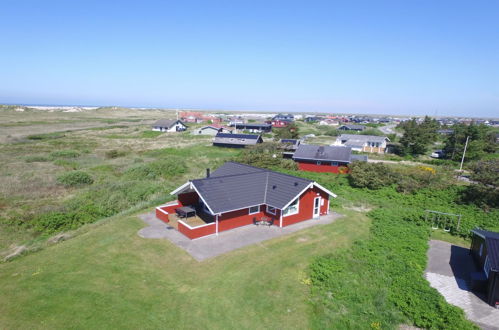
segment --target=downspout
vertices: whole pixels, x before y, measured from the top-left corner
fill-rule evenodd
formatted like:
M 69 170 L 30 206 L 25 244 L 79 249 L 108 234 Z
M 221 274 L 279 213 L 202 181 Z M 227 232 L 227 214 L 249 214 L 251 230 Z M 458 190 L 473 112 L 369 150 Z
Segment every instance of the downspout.
M 279 210 L 280 214 L 279 227 L 282 228 L 282 210 Z
M 218 234 L 219 230 L 218 232 L 219 220 L 219 214 L 216 214 L 216 235 L 218 235 Z

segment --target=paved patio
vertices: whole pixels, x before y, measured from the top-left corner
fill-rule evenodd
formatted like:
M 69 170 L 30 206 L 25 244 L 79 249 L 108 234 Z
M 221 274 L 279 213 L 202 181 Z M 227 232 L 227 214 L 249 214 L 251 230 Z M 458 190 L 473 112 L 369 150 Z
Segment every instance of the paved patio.
M 250 225 L 222 232 L 217 235 L 213 235 L 193 240 L 189 239 L 179 232 L 165 223 L 155 217 L 155 212 L 145 214 L 138 216 L 150 226 L 140 229 L 138 235 L 144 238 L 157 239 L 167 239 L 189 253 L 196 260 L 201 261 L 250 245 L 292 233 L 307 228 L 319 225 L 323 225 L 331 223 L 336 219 L 343 216 L 337 213 L 332 213 L 317 220 L 311 220 L 305 221 L 282 228 L 275 226 L 260 226 Z
M 430 243 L 430 248 L 428 252 L 428 263 L 426 271 L 426 277 L 432 287 L 436 288 L 445 299 L 448 302 L 463 309 L 467 317 L 483 329 L 492 330 L 499 330 L 499 310 L 489 306 L 480 296 L 470 291 L 470 275 L 475 269 L 471 255 L 469 253 L 469 249 L 453 245 L 449 243 L 440 241 L 432 240 Z

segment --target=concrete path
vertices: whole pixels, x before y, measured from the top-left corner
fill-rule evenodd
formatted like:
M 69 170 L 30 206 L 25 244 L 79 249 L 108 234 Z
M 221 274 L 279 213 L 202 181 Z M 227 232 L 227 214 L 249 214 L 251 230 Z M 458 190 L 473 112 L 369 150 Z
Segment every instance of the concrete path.
M 492 330 L 499 330 L 499 310 L 490 306 L 474 293 L 470 289 L 470 273 L 476 271 L 471 257 L 469 253 L 469 249 L 453 245 L 449 243 L 440 241 L 432 240 L 430 243 L 430 248 L 428 252 L 428 263 L 426 271 L 426 277 L 432 287 L 436 288 L 445 299 L 448 302 L 463 309 L 467 317 L 483 329 Z
M 145 214 L 138 216 L 150 226 L 140 229 L 138 235 L 144 238 L 161 239 L 167 239 L 189 253 L 196 260 L 201 261 L 250 245 L 281 236 L 314 226 L 327 224 L 331 223 L 342 215 L 335 213 L 326 216 L 322 216 L 319 220 L 310 220 L 302 222 L 282 228 L 275 226 L 260 226 L 250 225 L 222 232 L 217 235 L 213 235 L 193 240 L 189 239 L 176 230 L 155 217 L 154 212 Z

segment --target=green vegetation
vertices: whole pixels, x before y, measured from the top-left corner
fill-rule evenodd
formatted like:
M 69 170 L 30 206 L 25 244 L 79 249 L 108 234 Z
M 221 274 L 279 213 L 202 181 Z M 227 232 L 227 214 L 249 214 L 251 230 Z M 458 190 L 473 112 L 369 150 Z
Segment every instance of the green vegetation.
M 71 187 L 92 184 L 94 180 L 93 179 L 88 173 L 81 171 L 72 171 L 70 172 L 64 173 L 58 176 L 57 179 L 58 182 L 66 186 L 70 186 Z
M 61 138 L 65 136 L 64 133 L 58 132 L 52 132 L 54 133 L 39 134 L 31 135 L 27 136 L 28 139 L 33 140 L 43 140 L 56 139 Z
M 474 203 L 480 206 L 485 207 L 499 208 L 499 159 L 494 160 L 480 161 L 472 165 L 472 171 L 471 180 L 475 181 L 475 184 L 469 185 L 465 192 L 463 200 L 472 203 Z
M 246 148 L 236 157 L 235 156 L 234 161 L 258 167 L 266 168 L 271 169 L 285 169 L 294 170 L 298 169 L 297 164 L 293 160 L 289 159 L 283 159 L 281 154 L 282 150 L 279 148 L 281 147 L 279 143 L 266 142 L 264 143 Z
M 80 156 L 80 154 L 78 151 L 72 150 L 59 150 L 61 151 L 56 151 L 51 153 L 50 156 L 53 158 L 76 158 Z
M 495 141 L 495 134 L 494 129 L 483 124 L 479 125 L 472 123 L 470 125 L 460 124 L 453 125 L 451 128 L 454 132 L 446 139 L 444 150 L 447 158 L 456 161 L 461 161 L 467 136 L 469 137 L 469 141 L 466 152 L 465 161 L 469 161 L 483 159 L 484 155 L 496 153 L 497 149 L 497 144 Z
M 272 131 L 274 134 L 274 138 L 275 140 L 286 139 L 296 139 L 300 137 L 299 127 L 294 123 L 292 123 L 288 125 L 288 126 L 280 128 L 273 128 Z
M 405 155 L 409 154 L 414 156 L 426 154 L 429 146 L 437 140 L 437 130 L 439 126 L 438 122 L 434 119 L 425 116 L 424 120 L 420 123 L 417 122 L 415 118 L 411 120 L 400 123 L 398 127 L 404 130 L 404 134 L 400 140 L 401 147 L 399 151 L 400 154 Z
M 473 329 L 477 328 L 466 319 L 462 310 L 446 303 L 443 297 L 434 289 L 430 288 L 426 280 L 421 276 L 426 266 L 426 254 L 429 229 L 410 222 L 404 222 L 403 211 L 399 209 L 378 209 L 369 213 L 374 220 L 371 230 L 371 237 L 365 241 L 358 242 L 348 251 L 336 251 L 331 255 L 317 258 L 310 267 L 314 305 L 313 327 L 318 328 L 354 329 L 371 327 L 376 328 L 395 328 L 404 321 L 402 314 L 418 327 L 425 328 Z

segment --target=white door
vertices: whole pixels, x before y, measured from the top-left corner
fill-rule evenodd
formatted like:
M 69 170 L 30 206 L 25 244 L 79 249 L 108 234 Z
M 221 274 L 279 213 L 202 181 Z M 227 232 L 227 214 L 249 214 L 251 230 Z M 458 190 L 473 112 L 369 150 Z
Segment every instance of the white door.
M 321 197 L 315 197 L 314 199 L 313 214 L 313 218 L 319 218 L 320 214 L 320 203 Z

